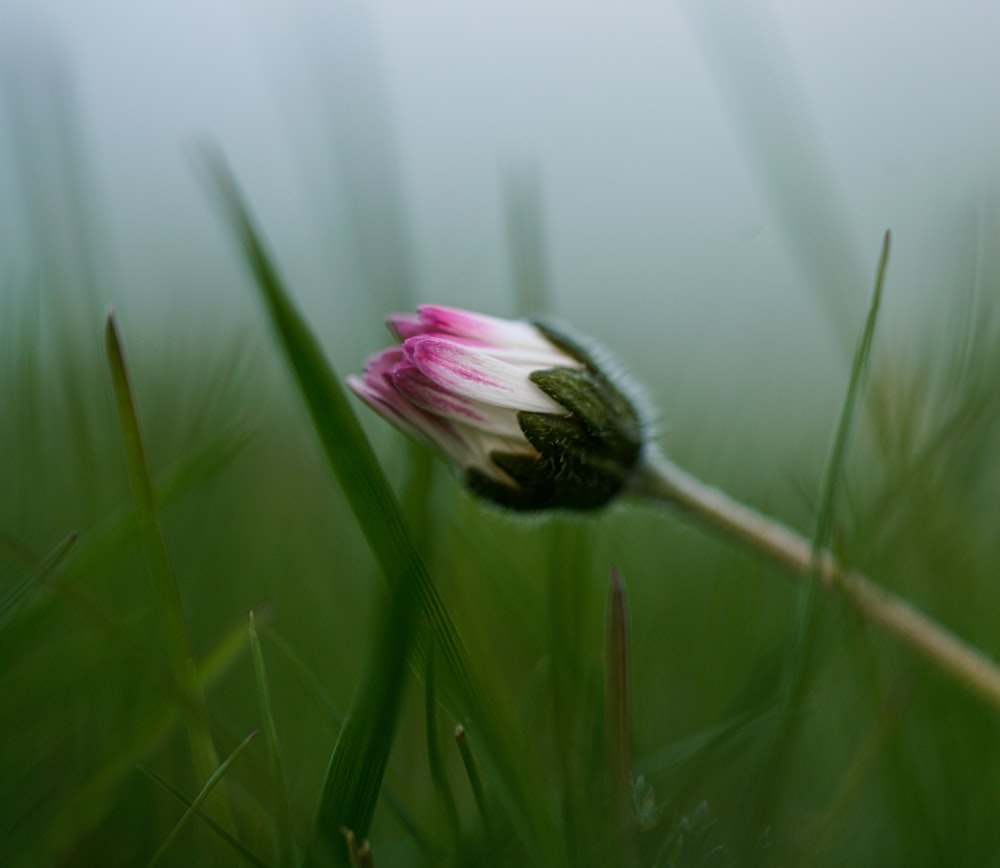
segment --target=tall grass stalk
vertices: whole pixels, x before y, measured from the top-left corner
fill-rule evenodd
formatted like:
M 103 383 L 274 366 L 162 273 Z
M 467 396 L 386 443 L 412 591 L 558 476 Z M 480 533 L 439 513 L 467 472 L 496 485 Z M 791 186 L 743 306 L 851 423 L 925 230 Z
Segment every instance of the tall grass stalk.
M 444 666 L 441 694 L 464 725 L 478 734 L 494 780 L 531 862 L 546 866 L 563 864 L 548 808 L 526 765 L 517 761 L 508 726 L 504 726 L 481 678 L 476 674 L 451 615 L 429 575 L 404 520 L 402 510 L 347 399 L 339 379 L 326 359 L 319 343 L 293 303 L 259 235 L 232 176 L 220 158 L 211 155 L 207 162 L 212 181 L 254 276 L 280 344 L 294 375 L 332 468 L 393 594 L 413 590 L 428 635 L 418 629 L 411 663 L 418 672 L 423 672 L 429 640 L 434 642 Z
M 293 868 L 298 860 L 294 843 L 292 813 L 288 793 L 284 762 L 278 740 L 272 705 L 270 688 L 254 612 L 249 613 L 248 631 L 264 728 L 268 749 L 271 772 L 274 790 L 275 828 L 278 845 L 279 863 L 284 868 Z
M 160 521 L 157 500 L 148 461 L 131 379 L 126 361 L 123 342 L 115 316 L 112 311 L 106 318 L 105 343 L 123 440 L 129 478 L 136 509 L 142 542 L 166 633 L 169 657 L 174 676 L 188 695 L 190 704 L 197 711 L 184 715 L 196 772 L 201 780 L 208 779 L 218 767 L 218 757 L 209 724 L 208 709 L 198 682 L 198 674 L 179 587 Z M 220 813 L 222 825 L 229 829 L 233 828 L 232 813 L 224 788 L 210 802 Z
M 606 615 L 605 656 L 605 690 L 606 746 L 613 815 L 615 819 L 616 843 L 619 864 L 625 867 L 638 865 L 635 838 L 635 823 L 632 807 L 631 685 L 629 650 L 629 623 L 627 599 L 624 584 L 619 572 L 613 568 L 609 585 Z
M 461 839 L 461 827 L 457 805 L 448 777 L 439 738 L 437 712 L 436 671 L 435 653 L 432 645 L 428 655 L 425 673 L 425 726 L 428 762 L 432 781 L 439 800 L 444 810 L 452 839 L 455 844 Z
M 838 490 L 857 408 L 863 392 L 883 290 L 890 247 L 890 232 L 885 233 L 868 315 L 854 354 L 848 385 L 820 486 L 819 504 L 812 541 L 812 571 L 800 592 L 796 629 L 783 668 L 784 703 L 763 768 L 758 778 L 759 782 L 750 821 L 744 827 L 745 836 L 755 836 L 765 824 L 767 817 L 773 815 L 774 804 L 785 781 L 788 759 L 795 744 L 803 704 L 815 669 L 817 639 L 823 613 L 820 603 L 817 577 L 823 552 L 831 541 Z
M 224 841 L 248 863 L 256 868 L 270 868 L 270 866 L 243 844 L 240 840 L 230 833 L 194 804 L 194 800 L 190 799 L 151 768 L 143 764 L 138 764 L 137 770 L 159 786 L 187 809 L 193 808 L 199 819 L 203 822 L 220 838 Z
M 244 739 L 211 775 L 195 798 L 190 804 L 148 863 L 149 868 L 157 864 L 170 847 L 173 842 L 192 817 L 197 814 L 217 785 L 225 776 L 235 761 L 249 746 L 258 733 L 255 729 L 250 733 Z
M 481 820 L 488 840 L 493 847 L 496 843 L 489 810 L 487 804 L 484 790 L 467 734 L 463 726 L 459 723 L 454 729 L 454 738 L 462 760 L 473 796 L 480 814 Z

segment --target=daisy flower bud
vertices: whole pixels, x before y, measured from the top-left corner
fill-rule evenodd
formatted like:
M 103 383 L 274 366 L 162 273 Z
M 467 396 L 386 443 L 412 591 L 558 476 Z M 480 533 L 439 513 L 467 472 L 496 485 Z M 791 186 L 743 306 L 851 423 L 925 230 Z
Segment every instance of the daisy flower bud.
M 628 483 L 643 450 L 642 424 L 635 405 L 579 342 L 548 323 L 506 320 L 456 309 L 425 305 L 415 314 L 389 315 L 387 324 L 400 343 L 369 358 L 362 378 L 348 377 L 348 384 L 368 405 L 399 428 L 443 453 L 460 471 L 471 491 L 504 507 L 521 510 L 560 508 L 587 510 L 602 507 Z

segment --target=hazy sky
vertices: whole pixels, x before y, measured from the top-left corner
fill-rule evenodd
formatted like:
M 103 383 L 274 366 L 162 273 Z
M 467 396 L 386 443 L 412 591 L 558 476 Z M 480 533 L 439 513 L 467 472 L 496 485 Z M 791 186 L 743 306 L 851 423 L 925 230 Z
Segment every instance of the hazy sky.
M 357 240 L 343 230 L 357 205 L 387 196 L 369 218 L 383 228 L 398 217 L 411 243 L 414 291 L 423 299 L 512 313 L 500 181 L 504 167 L 534 167 L 540 179 L 556 308 L 615 345 L 704 347 L 703 362 L 718 356 L 718 346 L 751 347 L 765 359 L 807 348 L 823 333 L 832 348 L 860 322 L 884 229 L 893 228 L 895 244 L 887 304 L 899 329 L 914 298 L 962 291 L 999 224 L 995 218 L 1000 142 L 1000 7 L 985 0 L 938 4 L 851 0 L 836 3 L 502 2 L 380 0 L 362 5 L 301 0 L 206 0 L 159 3 L 0 0 L 0 63 L 8 102 L 21 98 L 22 110 L 0 112 L 0 275 L 17 277 L 30 267 L 24 201 L 48 184 L 49 136 L 58 136 L 41 82 L 54 67 L 65 71 L 85 147 L 88 187 L 96 196 L 120 294 L 152 296 L 169 310 L 177 297 L 195 309 L 215 280 L 224 299 L 241 276 L 191 164 L 196 144 L 214 140 L 230 158 L 300 294 L 320 311 L 339 304 L 353 316 L 371 316 L 362 300 L 366 271 L 356 263 Z M 25 173 L 11 124 L 27 125 L 35 174 Z M 789 346 L 774 338 L 802 330 Z

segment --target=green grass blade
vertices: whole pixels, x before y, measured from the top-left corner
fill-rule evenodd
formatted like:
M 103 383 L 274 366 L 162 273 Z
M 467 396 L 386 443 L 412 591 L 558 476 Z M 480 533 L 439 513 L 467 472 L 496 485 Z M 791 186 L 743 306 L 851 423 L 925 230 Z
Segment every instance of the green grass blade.
M 373 642 L 368 663 L 331 757 L 317 814 L 316 832 L 308 854 L 307 864 L 317 866 L 331 864 L 346 866 L 350 865 L 348 850 L 344 845 L 343 830 L 348 830 L 363 841 L 367 837 L 394 738 L 407 677 L 407 660 L 412 648 L 418 613 L 413 586 L 396 588 L 390 596 L 387 609 L 372 634 Z
M 68 536 L 44 561 L 34 561 L 35 556 L 20 546 L 14 548 L 8 540 L 5 546 L 9 552 L 17 552 L 17 559 L 23 568 L 32 570 L 33 575 L 29 579 L 42 576 L 53 593 L 53 598 L 63 600 L 83 619 L 99 630 L 104 637 L 119 648 L 125 659 L 139 664 L 149 678 L 159 686 L 164 696 L 173 700 L 193 714 L 200 714 L 200 708 L 192 700 L 190 694 L 163 665 L 159 657 L 151 654 L 145 645 L 136 639 L 84 586 L 69 582 L 53 573 L 55 564 L 61 560 L 76 537 L 74 533 Z
M 196 808 L 197 817 L 203 822 L 220 838 L 239 854 L 250 864 L 262 868 L 270 868 L 267 864 L 235 837 L 209 816 Z M 186 808 L 192 808 L 193 801 L 187 797 L 179 790 L 148 766 L 141 764 L 136 767 L 139 771 L 161 787 Z
M 253 431 L 231 431 L 213 439 L 203 447 L 184 457 L 157 477 L 156 488 L 157 505 L 160 511 L 198 490 L 201 485 L 225 467 L 240 454 L 253 437 Z M 74 558 L 66 564 L 61 573 L 66 583 L 100 573 L 106 569 L 108 560 L 131 542 L 137 532 L 137 520 L 134 507 L 115 511 L 89 530 L 76 547 Z M 25 560 L 23 551 L 18 555 L 13 542 L 0 533 L 0 556 L 4 556 L 21 566 L 23 572 L 32 573 L 36 567 L 24 565 L 36 562 L 37 558 L 31 555 Z M 40 598 L 34 609 L 42 609 L 58 596 Z M 36 581 L 29 575 L 23 582 L 29 591 Z M 0 631 L 5 622 L 0 607 Z
M 259 287 L 288 362 L 294 373 L 330 463 L 373 552 L 391 586 L 397 585 L 410 576 L 422 575 L 421 584 L 429 585 L 423 566 L 406 530 L 397 501 L 336 376 L 327 361 L 319 343 L 293 304 L 254 227 L 240 195 L 226 169 L 216 163 L 213 168 L 215 179 Z
M 799 621 L 799 653 L 791 655 L 790 683 L 789 688 L 793 706 L 798 706 L 804 691 L 804 680 L 811 661 L 817 628 L 819 583 L 817 579 L 823 553 L 830 545 L 833 531 L 837 492 L 858 405 L 866 378 L 886 273 L 891 237 L 886 231 L 884 239 L 868 314 L 854 353 L 848 386 L 841 408 L 834 438 L 823 475 L 819 504 L 812 542 L 812 580 L 806 583 L 802 593 Z
M 265 733 L 275 794 L 276 807 L 274 819 L 278 843 L 279 865 L 286 866 L 295 866 L 297 859 L 292 828 L 292 813 L 289 798 L 283 760 L 277 737 L 268 681 L 254 613 L 250 612 L 248 630 Z
M 485 798 L 485 793 L 472 751 L 467 734 L 460 723 L 455 729 L 454 736 L 463 763 L 473 796 L 480 814 L 488 839 L 495 845 L 495 839 L 492 822 Z
M 254 433 L 243 431 L 232 431 L 213 439 L 203 447 L 192 452 L 158 475 L 156 485 L 156 504 L 159 512 L 191 495 L 212 476 L 219 472 L 238 456 L 250 441 Z M 81 543 L 78 553 L 67 567 L 65 573 L 67 579 L 95 574 L 105 569 L 108 558 L 125 547 L 134 536 L 138 525 L 136 513 L 133 508 L 114 512 L 89 533 Z
M 0 552 L 16 563 L 24 571 L 28 574 L 9 591 L 0 602 L 0 631 L 32 593 L 58 568 L 77 539 L 78 534 L 74 531 L 63 538 L 42 562 L 36 564 L 34 556 L 0 533 Z
M 868 314 L 854 353 L 847 391 L 842 405 L 834 438 L 823 476 L 819 505 L 812 543 L 813 580 L 806 583 L 801 592 L 795 638 L 785 671 L 785 701 L 773 741 L 762 772 L 760 788 L 750 815 L 752 819 L 743 832 L 748 838 L 759 833 L 773 811 L 783 782 L 790 748 L 793 742 L 796 728 L 801 719 L 801 710 L 813 665 L 821 615 L 818 574 L 820 559 L 828 544 L 832 533 L 837 491 L 857 408 L 868 368 L 886 272 L 891 236 L 887 231 L 884 239 Z
M 382 573 L 393 590 L 412 582 L 425 620 L 447 672 L 440 691 L 469 730 L 475 733 L 501 798 L 532 861 L 547 868 L 564 863 L 556 845 L 555 823 L 541 797 L 542 787 L 527 778 L 527 768 L 519 761 L 509 737 L 513 727 L 502 725 L 482 683 L 471 667 L 467 652 L 450 615 L 429 576 L 406 529 L 399 504 L 347 400 L 346 394 L 311 330 L 293 304 L 261 240 L 226 165 L 216 158 L 209 162 L 210 174 L 255 278 L 279 341 L 292 369 L 330 463 Z M 411 662 L 419 669 L 424 656 L 418 653 Z
M 257 734 L 256 730 L 250 733 L 210 776 L 201 790 L 185 811 L 148 863 L 150 867 L 158 863 L 173 842 L 189 821 L 201 808 L 217 785 L 227 773 L 235 761 L 251 743 Z
M 193 451 L 163 473 L 157 481 L 156 490 L 157 507 L 161 509 L 166 505 L 197 489 L 225 468 L 242 453 L 256 435 L 256 431 L 252 429 L 242 430 L 234 428 L 211 439 L 202 447 Z
M 344 721 L 344 716 L 321 683 L 302 658 L 273 627 L 269 626 L 266 631 L 266 638 L 277 648 L 298 674 L 307 691 L 324 711 L 333 727 L 339 731 Z M 401 825 L 410 835 L 425 853 L 430 853 L 432 848 L 430 843 L 392 788 L 384 783 L 381 793 L 387 805 L 396 816 Z
M 242 656 L 247 650 L 246 636 L 242 623 L 233 626 L 230 630 L 203 658 L 198 664 L 197 683 L 202 691 L 218 683 L 221 679 Z M 267 629 L 270 616 L 269 611 L 265 610 L 256 616 L 258 628 Z
M 590 680 L 585 673 L 593 639 L 587 633 L 589 606 L 594 605 L 594 624 L 599 623 L 597 606 L 588 601 L 598 598 L 580 587 L 583 578 L 591 574 L 593 555 L 592 535 L 589 528 L 565 516 L 553 516 L 542 530 L 547 537 L 546 638 L 550 664 L 548 679 L 537 707 L 549 711 L 551 733 L 544 736 L 551 744 L 562 782 L 559 807 L 563 834 L 571 865 L 583 865 L 601 846 L 607 807 L 590 796 L 594 782 L 605 778 L 604 754 L 593 733 L 604 730 L 600 680 Z
M 428 657 L 425 678 L 425 730 L 427 746 L 428 761 L 432 782 L 446 815 L 450 833 L 454 842 L 459 841 L 461 829 L 457 805 L 449 783 L 438 735 L 436 679 L 436 656 L 432 647 Z
M 606 749 L 614 822 L 614 838 L 622 865 L 637 865 L 632 807 L 631 715 L 628 606 L 624 583 L 617 569 L 611 569 L 606 615 L 605 660 Z
M 848 388 L 841 410 L 834 440 L 825 470 L 819 509 L 813 537 L 813 559 L 815 565 L 823 549 L 829 544 L 832 530 L 836 495 L 849 440 L 867 372 L 882 295 L 891 243 L 891 234 L 887 230 L 885 234 L 868 315 L 854 354 Z
M 815 640 L 819 583 L 817 579 L 823 553 L 830 545 L 833 531 L 837 492 L 858 405 L 866 378 L 886 273 L 891 237 L 887 230 L 884 239 L 868 314 L 854 353 L 847 391 L 841 407 L 834 438 L 823 475 L 818 509 L 812 542 L 812 580 L 806 583 L 803 591 L 799 622 L 800 635 L 799 640 L 800 653 L 792 655 L 792 697 L 800 697 L 802 692 L 801 681 L 809 664 Z
M 818 824 L 814 833 L 808 864 L 820 864 L 823 853 L 835 835 L 837 828 L 850 808 L 856 801 L 864 779 L 870 775 L 876 763 L 880 760 L 886 743 L 900 725 L 914 692 L 914 686 L 908 683 L 898 682 L 890 687 L 865 738 L 860 743 L 853 758 L 848 766 L 830 806 Z
M 170 664 L 175 678 L 190 694 L 193 701 L 205 709 L 204 714 L 187 715 L 188 735 L 196 772 L 200 779 L 207 778 L 218 765 L 218 757 L 208 724 L 207 706 L 197 683 L 197 672 L 180 593 L 164 534 L 160 523 L 155 491 L 149 467 L 133 389 L 125 357 L 123 342 L 115 317 L 112 311 L 106 321 L 105 342 L 124 447 L 129 479 L 137 514 L 141 538 L 167 637 Z M 227 828 L 233 828 L 232 814 L 223 788 L 213 800 L 213 805 L 221 812 Z
M 0 537 L 0 556 L 17 567 L 19 571 L 29 577 L 39 571 L 41 564 L 40 558 L 31 550 L 13 538 L 4 533 Z
M 273 626 L 268 626 L 265 632 L 268 641 L 276 647 L 298 674 L 307 691 L 323 709 L 331 723 L 338 730 L 343 724 L 345 716 L 332 699 L 320 680 L 312 671 L 301 656 Z
M 179 704 L 168 706 L 162 716 L 148 721 L 124 740 L 115 756 L 102 766 L 85 782 L 71 793 L 60 794 L 49 813 L 51 834 L 36 838 L 24 854 L 23 865 L 66 864 L 79 843 L 108 816 L 126 778 L 139 765 L 161 748 L 174 731 L 180 716 Z M 198 683 L 203 690 L 217 684 L 247 649 L 245 627 L 241 622 L 203 658 L 198 671 Z

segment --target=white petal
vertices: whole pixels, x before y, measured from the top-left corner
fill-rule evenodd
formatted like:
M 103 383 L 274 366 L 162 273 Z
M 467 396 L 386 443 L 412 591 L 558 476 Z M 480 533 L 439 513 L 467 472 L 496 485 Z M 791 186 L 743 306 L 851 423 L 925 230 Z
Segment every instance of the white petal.
M 347 385 L 375 411 L 412 438 L 444 453 L 453 463 L 466 463 L 478 453 L 466 441 L 456 426 L 446 419 L 427 412 L 407 400 L 397 392 L 388 380 L 362 380 L 354 376 L 347 376 Z
M 430 336 L 422 336 L 407 340 L 403 347 L 408 358 L 430 379 L 446 390 L 481 403 L 517 410 L 527 410 L 565 415 L 566 410 L 546 395 L 528 379 L 528 375 L 539 368 L 529 364 L 509 362 L 446 338 Z
M 417 310 L 425 334 L 449 335 L 468 339 L 487 346 L 499 348 L 504 347 L 538 352 L 544 354 L 553 352 L 553 345 L 531 324 L 522 320 L 509 320 L 453 308 L 434 305 L 422 305 Z
M 538 455 L 537 450 L 521 435 L 516 438 L 508 438 L 499 436 L 494 433 L 458 425 L 459 430 L 469 449 L 469 458 L 462 466 L 466 468 L 473 467 L 492 478 L 509 485 L 516 485 L 515 481 L 504 471 L 493 462 L 489 455 L 494 452 L 524 455 Z
M 515 410 L 482 403 L 444 388 L 429 378 L 412 363 L 404 363 L 397 366 L 391 374 L 392 382 L 398 392 L 410 402 L 432 414 L 439 415 L 458 423 L 506 437 L 523 438 Z

